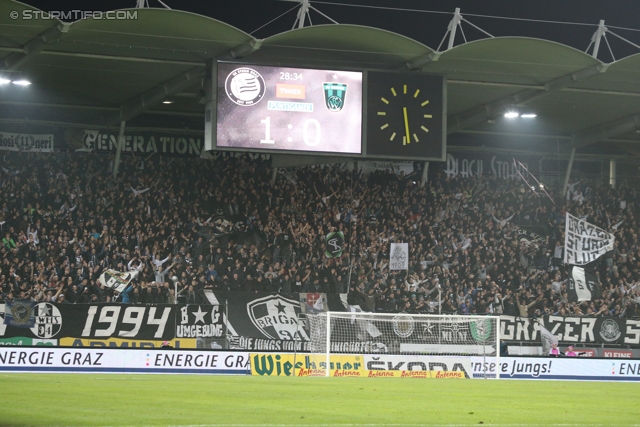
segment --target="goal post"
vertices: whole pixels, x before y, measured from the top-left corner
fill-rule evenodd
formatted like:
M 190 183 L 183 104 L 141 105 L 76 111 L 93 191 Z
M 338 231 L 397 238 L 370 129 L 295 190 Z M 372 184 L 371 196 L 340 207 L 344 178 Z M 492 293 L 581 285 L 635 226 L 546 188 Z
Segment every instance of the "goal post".
M 453 367 L 464 371 L 470 377 L 474 376 L 488 378 L 499 378 L 500 337 L 499 326 L 499 316 L 471 316 L 392 313 L 342 312 L 326 312 L 308 315 L 310 338 L 310 352 L 321 358 L 326 369 L 325 376 L 331 375 L 332 359 L 342 355 L 359 355 L 364 357 L 365 369 L 416 370 L 449 370 Z

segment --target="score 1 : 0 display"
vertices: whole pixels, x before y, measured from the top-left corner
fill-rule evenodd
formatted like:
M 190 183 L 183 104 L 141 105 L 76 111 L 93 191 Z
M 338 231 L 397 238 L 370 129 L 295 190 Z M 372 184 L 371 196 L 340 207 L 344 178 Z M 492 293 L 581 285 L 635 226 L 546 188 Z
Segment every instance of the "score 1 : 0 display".
M 360 154 L 362 141 L 362 73 L 342 71 L 273 67 L 227 63 L 218 63 L 217 147 L 262 151 L 284 150 Z

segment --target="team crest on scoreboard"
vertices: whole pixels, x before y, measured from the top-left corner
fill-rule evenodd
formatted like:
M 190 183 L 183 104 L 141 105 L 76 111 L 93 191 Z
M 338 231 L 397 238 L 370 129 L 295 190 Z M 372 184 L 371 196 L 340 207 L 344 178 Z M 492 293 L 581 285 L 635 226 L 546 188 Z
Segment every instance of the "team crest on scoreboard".
M 299 340 L 308 341 L 309 337 L 304 329 L 303 325 L 298 325 L 298 315 L 301 311 L 299 302 L 279 295 L 271 295 L 266 297 L 260 298 L 252 301 L 247 304 L 247 310 L 250 318 L 255 327 L 259 330 L 267 337 L 272 339 L 291 340 Z
M 264 97 L 266 86 L 262 75 L 255 70 L 250 68 L 243 67 L 233 70 L 227 77 L 225 83 L 225 89 L 228 97 L 236 104 L 242 106 L 251 106 L 257 104 Z
M 336 112 L 341 111 L 344 105 L 345 101 L 347 88 L 347 84 L 327 82 L 323 84 L 325 103 L 326 106 L 329 111 Z

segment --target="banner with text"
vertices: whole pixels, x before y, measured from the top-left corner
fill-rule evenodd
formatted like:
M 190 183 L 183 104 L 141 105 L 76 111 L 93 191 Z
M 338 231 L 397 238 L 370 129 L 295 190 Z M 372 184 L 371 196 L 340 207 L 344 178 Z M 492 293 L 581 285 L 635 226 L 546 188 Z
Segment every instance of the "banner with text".
M 225 333 L 221 306 L 217 305 L 187 305 L 179 308 L 177 316 L 176 331 L 176 338 L 223 338 Z
M 0 337 L 16 337 L 20 336 L 47 339 L 65 337 L 88 338 L 106 338 L 115 337 L 129 339 L 158 340 L 165 340 L 172 339 L 175 334 L 175 319 L 177 306 L 167 305 L 150 305 L 138 306 L 118 304 L 67 304 L 37 303 L 34 308 L 35 325 L 29 329 L 10 326 L 0 322 Z M 5 317 L 5 304 L 0 304 L 0 316 Z
M 309 351 L 309 335 L 303 324 L 299 323 L 299 314 L 302 313 L 299 293 L 273 293 L 231 292 L 223 298 L 215 293 L 208 293 L 207 296 L 213 304 L 217 304 L 221 301 L 226 301 L 229 307 L 229 318 L 225 319 L 230 349 L 258 351 Z
M 238 352 L 226 352 L 168 349 L 148 349 L 74 348 L 60 348 L 33 347 L 29 348 L 0 348 L 0 372 L 92 372 L 115 373 L 187 373 L 210 374 L 232 374 L 245 375 L 250 372 L 250 361 L 248 353 Z
M 460 176 L 464 178 L 468 178 L 476 176 L 493 176 L 503 179 L 512 179 L 520 177 L 520 174 L 527 176 L 529 172 L 534 173 L 538 173 L 537 166 L 539 162 L 536 158 L 526 156 L 517 158 L 515 163 L 513 156 L 503 155 L 493 155 L 485 153 L 455 153 L 455 156 L 449 152 L 446 157 L 446 163 L 441 165 L 434 163 L 435 168 L 445 167 L 444 173 L 449 177 L 455 177 Z M 535 169 L 531 170 L 529 164 Z
M 0 150 L 15 151 L 40 152 L 52 152 L 54 148 L 54 134 L 37 134 L 9 133 L 0 131 Z
M 472 357 L 473 374 L 475 378 L 492 377 L 498 372 L 501 379 L 558 380 L 624 381 L 640 381 L 640 362 L 636 360 L 610 360 L 583 358 L 515 357 L 501 357 L 499 364 L 493 363 L 488 363 L 477 357 Z
M 598 258 L 614 248 L 614 235 L 598 227 L 572 215 L 566 212 L 565 237 L 565 247 L 564 264 L 585 265 L 596 260 Z
M 605 317 L 573 317 L 545 316 L 536 320 L 528 318 L 508 316 L 501 316 L 501 331 L 500 338 L 505 341 L 541 342 L 540 328 L 537 320 L 541 320 L 545 328 L 549 330 L 561 343 L 587 343 L 640 345 L 640 320 Z
M 117 338 L 103 339 L 91 339 L 73 338 L 59 338 L 59 347 L 78 347 L 101 348 L 161 348 L 164 343 L 168 342 L 171 347 L 178 349 L 193 349 L 198 348 L 196 339 L 186 338 L 182 339 L 162 340 L 130 340 Z
M 155 153 L 166 156 L 199 157 L 202 153 L 204 141 L 204 135 L 186 135 L 145 132 L 131 132 L 125 131 L 123 152 L 129 152 L 139 155 L 147 156 Z M 81 151 L 93 151 L 105 153 L 117 152 L 118 131 L 79 129 L 69 133 L 73 141 L 72 145 Z

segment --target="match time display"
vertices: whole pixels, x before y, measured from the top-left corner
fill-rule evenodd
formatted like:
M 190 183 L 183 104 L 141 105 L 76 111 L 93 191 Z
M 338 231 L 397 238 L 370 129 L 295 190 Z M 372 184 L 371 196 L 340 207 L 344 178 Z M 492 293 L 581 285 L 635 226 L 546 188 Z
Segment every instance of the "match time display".
M 275 67 L 219 62 L 217 77 L 217 148 L 225 148 L 273 151 L 283 150 L 334 153 L 362 154 L 362 72 Z

